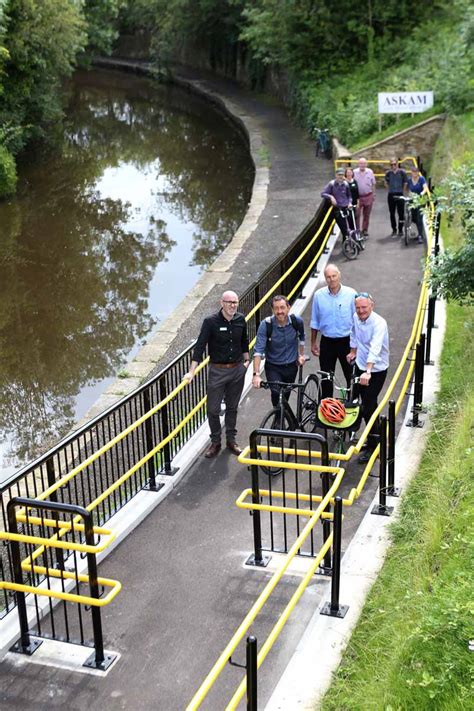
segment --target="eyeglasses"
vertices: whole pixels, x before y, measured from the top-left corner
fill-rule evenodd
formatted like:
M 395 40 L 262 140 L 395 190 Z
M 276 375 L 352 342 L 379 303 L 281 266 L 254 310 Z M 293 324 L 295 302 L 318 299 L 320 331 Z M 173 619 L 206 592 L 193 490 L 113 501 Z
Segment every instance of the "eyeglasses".
M 228 305 L 237 306 L 239 302 L 237 301 L 223 301 L 223 303 Z
M 397 166 L 397 164 L 395 161 L 394 163 L 390 163 L 391 166 Z
M 370 293 L 366 292 L 358 292 L 360 293 L 356 293 L 354 298 L 356 299 L 361 297 L 362 298 L 367 298 L 371 300 L 373 300 L 373 298 Z

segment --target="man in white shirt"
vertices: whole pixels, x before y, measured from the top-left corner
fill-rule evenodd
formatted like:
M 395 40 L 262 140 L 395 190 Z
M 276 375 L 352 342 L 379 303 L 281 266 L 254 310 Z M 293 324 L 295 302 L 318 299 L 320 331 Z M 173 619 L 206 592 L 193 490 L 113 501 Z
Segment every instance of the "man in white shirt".
M 316 291 L 313 298 L 311 322 L 311 350 L 312 354 L 319 357 L 321 370 L 328 372 L 334 372 L 338 360 L 340 364 L 346 380 L 347 387 L 350 387 L 352 368 L 346 359 L 350 349 L 350 334 L 355 312 L 355 290 L 342 284 L 340 271 L 335 264 L 329 263 L 324 270 L 327 286 Z M 333 385 L 331 381 L 323 380 L 322 385 L 322 397 L 333 397 Z M 320 331 L 320 340 L 319 345 L 316 338 Z
M 362 415 L 367 424 L 378 405 L 377 399 L 385 381 L 389 364 L 389 340 L 387 323 L 382 317 L 373 311 L 374 301 L 370 294 L 364 292 L 356 295 L 355 300 L 355 313 L 350 338 L 350 345 L 351 349 L 346 358 L 350 361 L 356 360 L 356 375 L 360 377 L 360 392 L 362 403 Z M 359 458 L 360 463 L 368 461 L 378 442 L 379 436 L 379 423 L 376 421 L 367 440 L 367 447 Z

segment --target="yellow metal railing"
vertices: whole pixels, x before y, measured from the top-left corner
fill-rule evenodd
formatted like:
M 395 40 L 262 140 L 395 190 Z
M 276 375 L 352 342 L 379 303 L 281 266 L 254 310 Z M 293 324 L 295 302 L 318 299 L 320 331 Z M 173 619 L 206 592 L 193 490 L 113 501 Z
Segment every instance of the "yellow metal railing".
M 328 505 L 338 489 L 344 473 L 342 469 L 334 467 L 319 467 L 324 471 L 330 470 L 337 475 L 328 492 L 315 510 L 292 546 L 279 568 L 273 575 L 213 667 L 188 706 L 186 711 L 192 711 L 198 708 L 226 665 L 231 656 L 281 579 L 292 561 L 324 513 Z M 311 564 L 312 571 L 310 576 L 306 575 L 287 605 L 283 614 L 273 629 L 262 647 L 258 656 L 257 665 L 260 666 L 295 606 L 314 572 L 320 564 L 332 543 L 332 534 L 331 534 Z M 239 687 L 227 708 L 231 709 L 235 708 L 245 692 L 245 679 Z M 306 510 L 304 516 L 309 515 Z
M 67 580 L 86 584 L 90 583 L 89 576 L 81 573 L 38 565 L 33 563 L 48 547 L 72 552 L 97 554 L 103 551 L 115 540 L 116 536 L 110 529 L 94 526 L 92 530 L 94 534 L 106 539 L 101 544 L 91 545 L 84 543 L 58 540 L 58 534 L 54 534 L 50 537 L 31 535 L 23 533 L 0 531 L 0 540 L 11 541 L 36 546 L 36 550 L 24 559 L 21 563 L 21 569 L 26 572 L 45 576 L 63 581 Z M 106 596 L 99 598 L 43 587 L 17 583 L 10 581 L 0 581 L 0 589 L 8 590 L 49 597 L 50 598 L 99 607 L 107 606 L 120 591 L 122 586 L 120 582 L 112 579 L 98 577 L 97 583 L 111 590 Z M 59 536 L 72 531 L 80 533 L 85 532 L 85 526 L 77 521 L 70 522 L 27 515 L 25 507 L 16 513 L 16 520 L 21 523 L 59 529 Z
M 250 502 L 246 501 L 252 494 L 252 489 L 245 489 L 236 501 L 236 505 L 243 509 L 310 517 L 302 532 L 297 538 L 277 572 L 273 576 L 224 650 L 188 706 L 186 711 L 193 711 L 200 706 L 249 628 L 275 588 L 317 521 L 323 518 L 333 519 L 332 514 L 324 512 L 327 504 L 334 504 L 334 499 L 345 473 L 345 469 L 302 463 L 301 458 L 321 457 L 321 453 L 302 449 L 286 448 L 257 445 L 257 452 L 297 456 L 297 462 L 291 462 L 249 457 L 250 447 L 246 447 L 239 457 L 239 462 L 246 465 L 269 466 L 298 471 L 322 472 L 329 471 L 336 474 L 334 481 L 325 497 L 258 489 L 258 497 L 261 502 L 264 498 L 295 500 L 320 503 L 315 511 L 290 506 Z M 364 430 L 357 444 L 351 446 L 345 454 L 330 453 L 330 458 L 347 461 L 361 449 L 375 421 L 387 403 L 401 377 L 404 367 L 408 361 L 407 373 L 402 383 L 401 390 L 395 405 L 395 412 L 399 411 L 412 377 L 415 361 L 412 355 L 421 335 L 429 290 L 427 280 L 431 247 L 433 240 L 433 231 L 435 211 L 434 205 L 430 201 L 428 246 L 423 281 L 411 333 L 399 364 L 383 398 Z M 321 548 L 258 654 L 257 659 L 257 669 L 262 664 L 295 606 L 330 547 L 332 540 L 332 533 Z M 380 449 L 378 444 L 367 464 L 356 487 L 352 488 L 348 498 L 342 500 L 343 505 L 351 506 L 361 494 Z M 226 708 L 235 709 L 246 691 L 246 679 L 244 677 Z
M 359 158 L 346 157 L 337 159 L 334 162 L 335 170 L 339 167 L 351 167 L 358 162 Z M 401 168 L 410 166 L 417 167 L 418 165 L 417 158 L 413 156 L 406 156 L 399 159 L 399 164 Z M 377 166 L 382 166 L 387 165 L 387 170 L 390 166 L 390 159 L 370 159 L 367 161 L 368 167 Z M 372 168 L 374 172 L 375 177 L 385 177 L 385 172 L 382 173 L 378 172 Z

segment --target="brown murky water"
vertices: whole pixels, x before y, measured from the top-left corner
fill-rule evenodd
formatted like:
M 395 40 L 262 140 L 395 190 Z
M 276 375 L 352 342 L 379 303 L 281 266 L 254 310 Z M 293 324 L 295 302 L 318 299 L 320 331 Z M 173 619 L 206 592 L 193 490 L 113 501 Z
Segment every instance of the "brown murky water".
M 188 292 L 208 264 L 222 251 L 243 219 L 251 193 L 254 172 L 247 149 L 231 123 L 202 100 L 176 88 L 160 86 L 143 79 L 117 72 L 78 73 L 69 89 L 70 99 L 65 130 L 54 145 L 43 146 L 21 169 L 19 191 L 14 200 L 0 204 L 0 482 L 61 437 L 82 416 L 127 359 Z

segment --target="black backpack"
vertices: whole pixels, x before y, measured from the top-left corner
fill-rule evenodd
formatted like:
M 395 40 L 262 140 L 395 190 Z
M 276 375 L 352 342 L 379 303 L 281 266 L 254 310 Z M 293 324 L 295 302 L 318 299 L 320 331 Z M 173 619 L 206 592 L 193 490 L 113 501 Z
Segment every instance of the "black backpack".
M 300 336 L 300 341 L 304 335 L 304 328 L 302 320 L 301 323 L 301 327 L 295 314 L 290 314 L 289 316 L 290 322 L 296 333 Z M 272 317 L 270 316 L 265 318 L 266 328 L 266 334 L 267 340 L 265 352 L 269 351 L 268 350 L 268 346 L 272 339 L 273 323 Z

